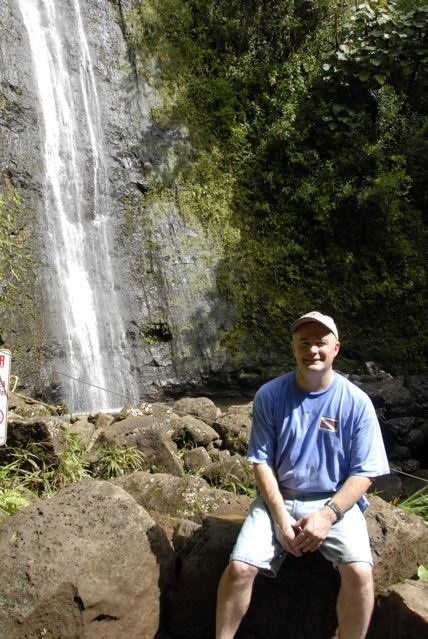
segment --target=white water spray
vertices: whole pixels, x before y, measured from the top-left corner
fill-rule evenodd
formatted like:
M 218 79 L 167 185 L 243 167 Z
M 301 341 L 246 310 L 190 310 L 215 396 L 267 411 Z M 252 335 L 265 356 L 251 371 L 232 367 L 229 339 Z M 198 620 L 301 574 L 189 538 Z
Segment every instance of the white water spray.
M 118 407 L 138 397 L 127 347 L 124 327 L 120 312 L 121 308 L 113 276 L 111 234 L 112 223 L 106 166 L 104 162 L 103 135 L 96 83 L 78 0 L 71 0 L 59 10 L 56 0 L 17 0 L 28 35 L 43 125 L 44 145 L 44 194 L 49 272 L 46 285 L 54 328 L 62 354 L 64 399 L 74 412 Z M 76 378 L 88 383 L 74 382 L 72 378 Z

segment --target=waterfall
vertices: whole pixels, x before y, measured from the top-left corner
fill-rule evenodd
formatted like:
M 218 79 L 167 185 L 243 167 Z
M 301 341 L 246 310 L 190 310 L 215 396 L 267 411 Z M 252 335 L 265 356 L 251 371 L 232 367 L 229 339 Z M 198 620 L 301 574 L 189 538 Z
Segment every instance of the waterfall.
M 68 403 L 72 411 L 96 410 L 119 407 L 128 401 L 139 399 L 121 313 L 120 293 L 114 279 L 113 240 L 115 225 L 103 144 L 102 118 L 91 57 L 78 0 L 60 3 L 56 0 L 17 0 L 28 36 L 41 115 L 44 170 L 44 219 L 46 247 L 46 290 L 52 329 L 56 337 L 64 401 Z

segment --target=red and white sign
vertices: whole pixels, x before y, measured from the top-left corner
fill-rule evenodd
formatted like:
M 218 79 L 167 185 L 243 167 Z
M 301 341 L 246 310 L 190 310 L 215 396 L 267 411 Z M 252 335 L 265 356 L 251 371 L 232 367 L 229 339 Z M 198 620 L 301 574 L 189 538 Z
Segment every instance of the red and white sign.
M 0 352 L 0 445 L 4 445 L 6 443 L 7 429 L 7 419 L 8 397 L 11 362 L 11 351 L 1 349 Z

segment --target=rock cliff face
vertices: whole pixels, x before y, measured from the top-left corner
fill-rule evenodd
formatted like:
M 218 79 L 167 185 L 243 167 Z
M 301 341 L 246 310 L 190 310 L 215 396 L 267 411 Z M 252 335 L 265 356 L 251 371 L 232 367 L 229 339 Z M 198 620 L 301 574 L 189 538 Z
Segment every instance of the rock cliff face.
M 51 401 L 72 403 L 72 411 L 122 405 L 131 394 L 131 399 L 197 387 L 204 379 L 227 379 L 226 356 L 219 344 L 219 334 L 232 318 L 216 289 L 216 267 L 221 249 L 196 220 L 184 220 L 180 214 L 179 186 L 167 182 L 174 164 L 189 151 L 185 130 L 162 130 L 151 120 L 151 109 L 161 100 L 153 88 L 138 75 L 130 62 L 124 35 L 130 1 L 90 0 L 33 3 L 55 11 L 70 76 L 78 76 L 82 58 L 73 11 L 79 11 L 86 37 L 97 94 L 102 135 L 102 161 L 107 176 L 105 197 L 109 204 L 97 219 L 92 217 L 92 209 L 82 214 L 86 225 L 82 230 L 83 242 L 88 242 L 87 252 L 76 262 L 85 268 L 95 302 L 104 377 L 100 378 L 88 356 L 73 344 L 74 321 L 66 279 L 57 276 L 53 251 L 64 251 L 47 231 L 51 222 L 46 217 L 47 204 L 46 117 L 42 110 L 29 35 L 17 0 L 4 0 L 0 5 L 0 174 L 6 176 L 23 199 L 22 216 L 16 223 L 31 258 L 31 265 L 21 283 L 12 308 L 2 310 L 2 336 L 15 357 L 14 368 L 23 389 Z M 95 196 L 86 169 L 94 159 L 94 149 L 85 146 L 83 115 L 77 146 L 87 201 Z M 62 373 L 108 388 L 113 394 L 94 395 L 90 385 L 74 383 Z M 108 242 L 104 245 L 92 229 L 103 218 Z M 111 283 L 104 272 L 105 252 L 113 272 Z M 166 183 L 161 199 L 155 195 L 155 186 Z M 61 133 L 68 122 L 60 122 L 57 130 Z M 116 334 L 111 325 L 122 325 Z M 47 31 L 46 17 L 40 27 Z

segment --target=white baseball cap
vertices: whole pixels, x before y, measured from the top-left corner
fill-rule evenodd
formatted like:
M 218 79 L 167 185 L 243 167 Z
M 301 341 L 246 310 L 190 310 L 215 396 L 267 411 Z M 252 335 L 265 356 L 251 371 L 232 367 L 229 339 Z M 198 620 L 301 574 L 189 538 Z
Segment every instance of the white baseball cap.
M 311 322 L 315 322 L 320 324 L 326 328 L 339 340 L 338 330 L 334 321 L 331 316 L 324 315 L 317 311 L 312 311 L 302 316 L 294 322 L 291 326 L 291 332 L 293 333 L 301 326 L 306 323 Z

